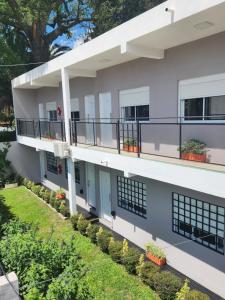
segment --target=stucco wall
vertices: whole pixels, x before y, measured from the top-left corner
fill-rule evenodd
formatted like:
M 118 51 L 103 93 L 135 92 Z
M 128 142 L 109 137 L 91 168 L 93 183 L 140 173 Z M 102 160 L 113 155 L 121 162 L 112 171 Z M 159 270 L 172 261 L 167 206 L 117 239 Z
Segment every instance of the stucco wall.
M 19 144 L 16 142 L 10 142 L 11 146 L 8 153 L 7 158 L 15 169 L 19 175 L 26 177 L 34 181 L 35 182 L 40 182 L 40 168 L 39 155 L 34 148 L 29 147 Z M 0 148 L 4 147 L 4 143 L 0 143 Z

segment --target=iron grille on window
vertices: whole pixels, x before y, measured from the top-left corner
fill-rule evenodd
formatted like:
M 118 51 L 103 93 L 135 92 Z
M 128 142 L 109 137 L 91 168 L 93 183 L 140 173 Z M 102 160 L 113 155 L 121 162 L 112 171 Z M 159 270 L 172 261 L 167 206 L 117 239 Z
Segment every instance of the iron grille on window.
M 53 111 L 49 111 L 49 120 L 52 121 L 57 121 L 57 111 L 55 110 L 51 110 Z
M 80 112 L 78 111 L 72 111 L 71 113 L 71 117 L 72 121 L 79 121 L 80 119 Z
M 54 154 L 49 152 L 46 152 L 47 169 L 50 172 L 56 174 L 58 174 L 57 162 L 57 158 L 55 158 Z
M 146 185 L 143 183 L 137 181 L 122 177 L 118 176 L 117 179 L 118 201 L 118 206 L 135 214 L 144 218 L 146 218 L 146 212 L 147 214 L 146 205 L 146 196 L 147 198 L 146 189 Z
M 219 253 L 224 254 L 224 234 L 225 212 L 225 208 L 182 195 L 175 193 L 172 194 L 173 214 L 173 231 L 183 236 L 207 247 Z

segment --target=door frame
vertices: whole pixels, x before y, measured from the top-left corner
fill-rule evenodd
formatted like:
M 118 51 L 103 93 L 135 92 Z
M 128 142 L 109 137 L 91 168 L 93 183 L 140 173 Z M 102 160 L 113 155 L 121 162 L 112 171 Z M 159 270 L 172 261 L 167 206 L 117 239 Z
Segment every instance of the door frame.
M 100 217 L 105 220 L 109 222 L 112 222 L 112 218 L 111 214 L 112 208 L 112 198 L 111 194 L 112 196 L 111 183 L 111 175 L 110 171 L 100 170 L 99 171 L 99 192 L 100 198 L 99 196 L 100 200 Z M 102 192 L 102 188 L 103 186 L 101 182 L 101 174 L 103 173 L 107 173 L 109 177 L 110 182 L 110 186 L 109 195 L 111 205 L 110 210 L 110 215 L 104 215 L 103 208 Z
M 86 194 L 87 202 L 91 207 L 96 208 L 96 182 L 95 169 L 95 165 L 91 163 L 87 162 L 85 164 L 86 186 Z M 94 180 L 93 178 L 94 184 L 94 203 L 90 203 L 89 192 L 89 179 L 88 174 L 89 176 L 89 172 L 88 168 L 91 166 L 92 166 L 94 170 Z

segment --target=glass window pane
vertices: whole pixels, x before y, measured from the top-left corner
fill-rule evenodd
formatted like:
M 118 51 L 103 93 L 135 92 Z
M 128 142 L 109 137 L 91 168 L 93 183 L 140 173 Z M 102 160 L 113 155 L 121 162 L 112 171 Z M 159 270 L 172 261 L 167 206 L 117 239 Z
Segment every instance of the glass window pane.
M 203 118 L 203 98 L 196 98 L 194 99 L 185 99 L 184 102 L 184 120 L 202 120 Z
M 143 121 L 148 121 L 149 119 L 149 105 L 140 105 L 142 106 L 137 106 L 136 109 L 136 120 Z
M 225 95 L 221 95 L 223 96 L 215 96 L 206 98 L 205 103 L 205 116 L 207 116 L 208 117 L 204 119 L 211 120 L 225 120 Z
M 128 106 L 130 107 L 125 107 L 124 110 L 124 117 L 125 121 L 135 121 L 135 106 Z

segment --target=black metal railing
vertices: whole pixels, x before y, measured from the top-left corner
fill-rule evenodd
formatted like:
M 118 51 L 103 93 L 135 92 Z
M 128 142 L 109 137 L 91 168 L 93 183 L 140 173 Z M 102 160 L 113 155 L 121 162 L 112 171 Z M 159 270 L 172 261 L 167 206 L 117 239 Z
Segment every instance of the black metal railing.
M 16 120 L 17 126 L 17 134 L 23 136 L 31 137 L 35 138 L 44 139 L 59 140 L 64 141 L 65 139 L 65 130 L 64 121 L 62 120 L 54 121 L 50 121 L 46 119 L 18 119 Z
M 82 120 L 78 121 L 74 120 L 70 120 L 71 128 L 71 140 L 75 145 L 82 144 L 104 147 L 115 149 L 120 153 L 123 151 L 136 153 L 139 158 L 141 154 L 147 154 L 180 159 L 182 158 L 182 145 L 188 140 L 193 139 L 201 141 L 206 144 L 207 158 L 206 162 L 211 163 L 225 165 L 225 123 L 214 120 L 207 122 L 200 122 L 197 120 L 185 120 L 182 118 L 155 118 L 148 121 L 125 122 L 121 119 L 102 119 Z

